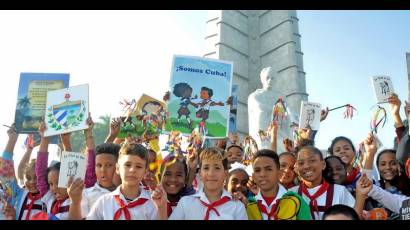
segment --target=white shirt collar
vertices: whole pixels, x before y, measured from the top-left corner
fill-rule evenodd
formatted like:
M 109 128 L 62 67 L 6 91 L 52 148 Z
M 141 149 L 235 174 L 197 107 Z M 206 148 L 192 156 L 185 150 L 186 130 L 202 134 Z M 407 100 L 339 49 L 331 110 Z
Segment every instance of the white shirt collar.
M 145 190 L 141 188 L 140 189 L 140 195 L 133 200 L 131 202 L 135 201 L 140 198 L 151 199 L 151 197 L 149 193 Z M 120 198 L 125 201 L 128 202 L 129 202 L 121 192 L 120 190 L 121 186 L 119 186 L 111 193 L 114 195 L 120 195 Z
M 202 187 L 202 189 L 201 189 L 196 193 L 191 196 L 196 197 L 198 197 L 200 200 L 205 202 L 209 204 L 211 203 L 208 199 L 206 195 Z M 225 196 L 228 197 L 230 198 L 228 199 L 232 199 L 232 197 L 230 193 L 224 189 L 223 189 L 221 198 Z
M 274 204 L 276 200 L 281 198 L 287 191 L 285 188 L 285 187 L 278 183 L 278 187 L 279 186 L 277 194 L 275 198 L 271 204 L 272 205 Z M 256 200 L 260 200 L 261 201 L 263 205 L 268 206 L 266 202 L 263 198 L 261 193 L 259 190 L 259 192 L 255 197 Z

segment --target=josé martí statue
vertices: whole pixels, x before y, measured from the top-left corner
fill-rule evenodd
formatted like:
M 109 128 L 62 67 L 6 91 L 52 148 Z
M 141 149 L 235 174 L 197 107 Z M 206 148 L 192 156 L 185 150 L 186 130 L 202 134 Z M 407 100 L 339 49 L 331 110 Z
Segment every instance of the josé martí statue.
M 280 96 L 285 100 L 284 94 L 277 88 L 281 88 L 275 84 L 275 78 L 272 67 L 267 67 L 262 69 L 260 73 L 260 79 L 263 87 L 261 89 L 257 89 L 249 95 L 248 100 L 249 134 L 254 138 L 258 145 L 259 149 L 266 148 L 270 148 L 270 140 L 269 138 L 264 141 L 262 141 L 259 135 L 259 130 L 267 131 L 269 125 L 273 117 L 273 113 L 272 115 L 274 105 Z M 285 151 L 284 147 L 282 142 L 284 138 L 291 138 L 290 125 L 290 119 L 288 115 L 284 120 L 279 120 L 280 126 L 278 127 L 277 150 L 278 154 L 279 154 Z

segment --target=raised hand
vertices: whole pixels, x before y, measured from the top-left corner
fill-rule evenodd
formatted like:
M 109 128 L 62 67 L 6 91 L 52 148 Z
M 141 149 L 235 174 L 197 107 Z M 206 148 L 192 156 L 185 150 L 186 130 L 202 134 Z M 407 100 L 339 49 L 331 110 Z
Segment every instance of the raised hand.
M 16 142 L 18 138 L 18 136 L 16 128 L 14 122 L 11 127 L 7 130 L 7 134 L 9 138 L 10 141 L 12 141 Z
M 68 182 L 68 186 L 67 191 L 72 203 L 76 203 L 77 204 L 81 203 L 82 198 L 82 194 L 84 187 L 84 181 L 79 178 L 73 180 L 73 177 L 70 177 Z
M 160 184 L 152 191 L 151 198 L 158 211 L 158 219 L 167 219 L 167 194 Z
M 368 194 L 371 190 L 373 186 L 373 184 L 371 180 L 367 177 L 365 173 L 362 174 L 362 175 L 356 183 L 356 195 L 359 195 L 364 197 L 367 198 Z
M 166 102 L 170 99 L 170 91 L 167 91 L 163 97 L 163 101 Z
M 39 133 L 42 139 L 43 137 L 44 139 L 44 134 L 47 129 L 46 125 L 44 121 L 41 121 L 39 127 Z
M 238 200 L 242 202 L 245 206 L 245 208 L 248 202 L 247 198 L 246 197 L 242 192 L 238 191 L 237 191 L 233 193 L 232 196 L 234 200 Z
M 121 118 L 116 118 L 112 119 L 112 120 L 110 124 L 109 135 L 115 137 L 117 136 L 120 131 L 122 121 Z
M 366 154 L 374 156 L 377 151 L 377 142 L 375 136 L 371 133 L 370 132 L 366 138 L 363 143 L 364 143 L 364 147 L 366 152 Z
M 249 179 L 247 185 L 248 189 L 254 194 L 257 195 L 259 193 L 259 189 L 256 184 L 253 180 L 252 177 L 249 177 Z
M 288 138 L 284 138 L 286 139 L 283 139 L 283 144 L 287 152 L 294 152 L 295 150 L 294 145 L 292 140 Z
M 400 105 L 401 107 L 401 102 L 397 95 L 393 93 L 388 99 L 388 103 L 390 104 L 392 114 L 395 115 L 399 115 Z
M 326 109 L 321 110 L 320 122 L 324 121 L 327 117 L 329 112 L 329 108 L 327 106 Z
M 88 126 L 88 128 L 84 130 L 84 134 L 86 138 L 92 137 L 93 133 L 93 130 L 94 124 L 93 120 L 90 113 L 89 116 L 86 121 L 86 123 Z

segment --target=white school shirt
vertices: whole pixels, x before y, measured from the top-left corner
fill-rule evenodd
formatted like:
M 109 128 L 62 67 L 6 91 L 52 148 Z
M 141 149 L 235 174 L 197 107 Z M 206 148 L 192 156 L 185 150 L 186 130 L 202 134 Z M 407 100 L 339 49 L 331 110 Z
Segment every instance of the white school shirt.
M 334 184 L 334 192 L 333 196 L 332 205 L 341 204 L 343 204 L 349 206 L 353 208 L 355 204 L 355 200 L 353 196 L 351 194 L 344 186 L 336 184 Z M 317 201 L 318 206 L 325 206 L 326 204 L 326 198 L 327 192 L 325 192 L 316 199 Z M 321 185 L 315 186 L 317 187 L 307 189 L 310 195 L 312 195 L 317 191 L 318 191 Z M 324 212 L 316 212 L 315 210 L 314 215 L 315 215 L 314 219 L 317 220 L 321 220 Z M 291 188 L 288 190 L 298 193 L 299 186 L 296 186 Z M 309 205 L 310 203 L 310 199 L 304 194 L 302 194 L 302 196 Z
M 204 220 L 207 211 L 207 207 L 201 203 L 201 200 L 209 205 L 211 203 L 206 196 L 202 189 L 196 193 L 192 195 L 182 197 L 178 203 L 177 207 L 173 211 L 168 220 Z M 220 216 L 218 216 L 215 211 L 211 210 L 209 214 L 209 220 L 248 220 L 247 213 L 243 202 L 231 200 L 221 205 L 216 207 Z M 221 198 L 226 196 L 232 199 L 232 196 L 224 188 Z
M 86 200 L 87 204 L 88 210 L 91 210 L 92 207 L 98 199 L 99 198 L 106 194 L 110 193 L 111 191 L 107 189 L 102 187 L 96 182 L 94 186 L 86 189 L 84 199 Z
M 409 197 L 402 195 L 397 194 L 393 194 L 383 189 L 379 186 L 373 184 L 372 188 L 368 194 L 368 196 L 380 203 L 388 209 L 396 213 L 400 213 L 401 206 L 403 201 L 409 199 L 410 197 Z
M 54 194 L 49 190 L 41 199 L 46 205 L 47 207 L 47 213 L 51 213 L 52 205 L 55 200 Z M 88 212 L 88 210 L 87 203 L 85 199 L 82 199 L 81 202 L 81 214 L 82 218 L 85 218 Z M 68 220 L 69 218 L 69 212 L 67 209 L 67 212 L 59 213 L 55 215 L 58 219 L 63 220 Z M 67 206 L 71 204 L 71 199 L 69 198 L 67 198 L 62 204 L 61 206 Z M 85 196 L 85 192 L 84 190 L 82 195 L 83 197 Z
M 278 192 L 275 198 L 269 206 L 267 204 L 265 200 L 264 200 L 260 191 L 259 192 L 255 197 L 256 200 L 259 201 L 259 199 L 266 208 L 268 212 L 270 212 L 272 208 L 275 204 L 277 200 L 281 198 L 287 191 L 281 184 L 278 184 L 279 186 Z M 268 215 L 264 213 L 261 212 L 263 221 L 264 220 L 268 220 Z
M 124 196 L 120 191 L 120 186 L 118 186 L 116 190 L 100 197 L 92 207 L 86 219 L 89 220 L 113 220 L 115 212 L 120 209 L 120 205 L 116 202 L 114 196 L 119 195 L 121 200 L 126 204 L 130 203 L 124 198 Z M 144 204 L 128 209 L 130 213 L 131 220 L 157 220 L 157 210 L 149 194 L 149 192 L 143 189 L 140 189 L 140 196 L 133 200 L 134 201 L 140 198 L 148 199 Z M 122 212 L 119 220 L 125 220 L 124 212 Z
M 21 212 L 25 205 L 29 206 L 28 205 L 30 204 L 31 200 L 28 196 L 28 192 L 29 193 L 27 189 L 24 189 L 23 195 L 21 196 L 19 202 L 17 203 L 21 206 L 19 207 L 15 207 L 16 211 L 16 215 L 17 219 L 19 217 Z M 40 209 L 34 209 L 34 207 L 31 211 L 30 215 L 29 220 L 31 220 L 33 216 L 44 210 Z M 42 198 L 41 198 L 34 202 L 34 205 L 41 206 L 44 208 L 46 208 L 46 204 L 42 201 Z M 26 216 L 28 212 L 28 209 L 25 209 L 22 214 L 21 216 L 21 220 L 26 220 Z M 27 197 L 26 203 L 24 203 L 24 201 L 26 198 Z

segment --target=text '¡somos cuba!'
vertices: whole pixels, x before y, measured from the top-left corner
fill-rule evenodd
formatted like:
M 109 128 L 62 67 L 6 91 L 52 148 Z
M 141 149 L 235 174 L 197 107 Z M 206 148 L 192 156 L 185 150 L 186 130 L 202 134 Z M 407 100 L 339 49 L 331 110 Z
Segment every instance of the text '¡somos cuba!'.
M 227 73 L 225 72 L 221 72 L 216 70 L 206 69 L 205 71 L 202 69 L 198 69 L 189 67 L 181 66 L 177 66 L 176 68 L 176 72 L 183 71 L 187 72 L 200 73 L 202 74 L 203 73 L 210 75 L 217 76 L 226 77 L 227 75 Z

